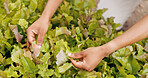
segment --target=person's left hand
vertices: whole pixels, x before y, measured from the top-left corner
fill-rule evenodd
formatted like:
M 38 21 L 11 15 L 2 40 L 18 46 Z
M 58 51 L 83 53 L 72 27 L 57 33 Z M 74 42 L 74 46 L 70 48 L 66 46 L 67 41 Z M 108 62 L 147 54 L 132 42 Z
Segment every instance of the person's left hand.
M 103 58 L 109 54 L 106 49 L 102 46 L 98 47 L 92 47 L 82 51 L 83 52 L 75 53 L 69 53 L 68 56 L 72 58 L 76 58 L 81 60 L 79 61 L 77 61 L 70 59 L 73 65 L 78 68 L 87 70 L 88 71 L 92 71 L 100 62 Z

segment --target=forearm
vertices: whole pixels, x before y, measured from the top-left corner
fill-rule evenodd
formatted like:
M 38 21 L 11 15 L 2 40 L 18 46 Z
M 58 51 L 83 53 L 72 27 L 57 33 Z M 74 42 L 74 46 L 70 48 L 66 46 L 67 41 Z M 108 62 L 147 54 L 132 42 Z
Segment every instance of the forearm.
M 148 37 L 148 15 L 146 16 L 132 27 L 124 33 L 111 41 L 108 43 L 102 46 L 106 46 L 110 53 L 114 52 L 114 51 L 126 46 L 134 43 L 144 39 Z
M 48 1 L 44 10 L 41 16 L 41 17 L 45 17 L 43 18 L 48 19 L 48 22 L 50 20 L 55 12 L 59 6 L 61 4 L 62 0 L 48 0 Z

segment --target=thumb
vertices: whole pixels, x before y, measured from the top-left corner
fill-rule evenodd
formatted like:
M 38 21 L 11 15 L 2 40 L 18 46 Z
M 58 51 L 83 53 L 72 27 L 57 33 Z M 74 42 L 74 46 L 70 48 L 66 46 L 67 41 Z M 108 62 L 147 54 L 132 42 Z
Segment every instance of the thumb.
M 37 45 L 40 46 L 42 45 L 44 38 L 45 34 L 39 34 L 37 40 Z
M 84 52 L 80 52 L 78 53 L 68 53 L 68 56 L 72 58 L 81 58 L 85 56 Z

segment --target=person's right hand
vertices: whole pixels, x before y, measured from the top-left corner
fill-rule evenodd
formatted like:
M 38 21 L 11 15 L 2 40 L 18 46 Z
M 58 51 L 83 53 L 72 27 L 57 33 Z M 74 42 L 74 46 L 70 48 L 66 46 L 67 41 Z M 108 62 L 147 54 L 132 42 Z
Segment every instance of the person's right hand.
M 44 37 L 48 29 L 49 21 L 49 20 L 44 18 L 44 17 L 41 16 L 38 20 L 37 20 L 26 30 L 27 34 L 27 46 L 28 48 L 30 44 L 32 44 L 35 40 L 35 35 L 38 35 L 37 41 L 37 45 L 41 47 L 41 46 L 43 42 Z
M 104 57 L 110 54 L 110 49 L 109 51 L 110 48 L 106 46 L 101 46 L 97 47 L 91 47 L 82 51 L 78 53 L 71 53 L 67 54 L 69 55 L 69 57 L 77 59 L 81 59 L 78 61 L 76 61 L 72 59 L 70 59 L 73 65 L 78 68 L 87 70 L 88 71 L 92 71 L 100 62 Z

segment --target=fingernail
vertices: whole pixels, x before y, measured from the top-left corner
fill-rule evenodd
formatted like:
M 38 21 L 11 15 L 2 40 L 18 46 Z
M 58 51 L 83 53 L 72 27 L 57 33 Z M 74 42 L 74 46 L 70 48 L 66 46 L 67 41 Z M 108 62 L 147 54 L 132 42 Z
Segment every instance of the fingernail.
M 68 53 L 68 56 L 71 56 L 72 54 L 73 53 Z

